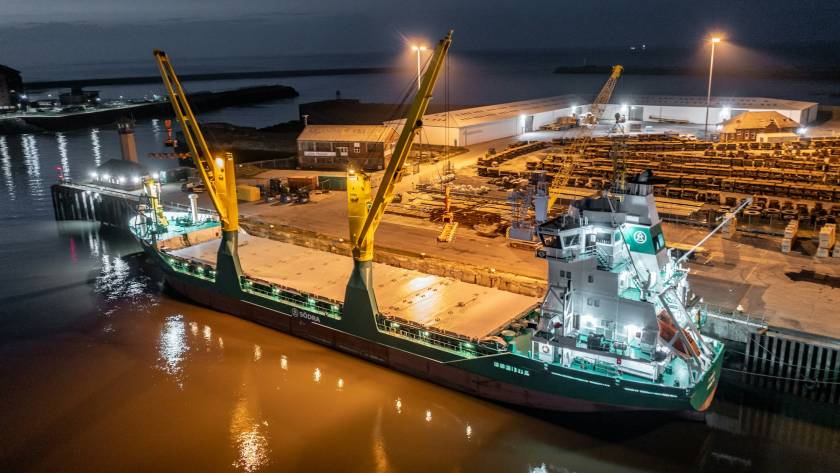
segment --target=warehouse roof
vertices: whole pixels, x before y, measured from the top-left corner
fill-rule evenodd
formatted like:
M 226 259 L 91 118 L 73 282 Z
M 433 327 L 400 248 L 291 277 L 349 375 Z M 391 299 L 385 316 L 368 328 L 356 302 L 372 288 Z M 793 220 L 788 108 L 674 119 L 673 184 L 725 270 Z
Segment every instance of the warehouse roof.
M 764 97 L 711 97 L 710 107 L 717 108 L 727 107 L 740 109 L 793 110 L 804 110 L 817 105 L 817 103 Z M 612 102 L 632 105 L 661 106 L 706 107 L 706 96 L 645 95 L 627 95 L 614 98 Z
M 798 127 L 800 124 L 776 111 L 748 111 L 731 118 L 722 124 L 722 133 L 734 133 L 738 130 L 742 129 L 753 130 L 758 129 L 762 130 L 767 128 L 772 125 L 779 129 L 789 129 Z
M 448 126 L 452 128 L 463 127 L 499 121 L 525 115 L 558 110 L 584 104 L 578 97 L 571 95 L 565 95 L 483 106 L 462 109 L 439 113 L 425 115 L 423 119 L 424 125 L 442 127 Z M 392 125 L 401 125 L 404 120 L 393 120 L 385 123 Z
M 307 125 L 298 137 L 298 141 L 325 141 L 348 142 L 385 142 L 395 140 L 395 131 L 389 127 L 381 125 Z

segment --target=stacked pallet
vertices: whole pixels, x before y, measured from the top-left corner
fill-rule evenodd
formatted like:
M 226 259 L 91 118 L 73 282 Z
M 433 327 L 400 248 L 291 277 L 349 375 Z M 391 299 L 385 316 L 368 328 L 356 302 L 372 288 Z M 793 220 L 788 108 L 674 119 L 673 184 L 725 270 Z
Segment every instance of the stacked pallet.
M 724 239 L 732 239 L 736 233 L 737 227 L 737 217 L 732 213 L 726 213 L 725 216 L 726 221 L 721 229 L 721 234 Z
M 782 253 L 790 253 L 799 228 L 799 220 L 790 220 L 785 229 L 784 236 L 782 241 L 781 248 Z
M 831 249 L 835 247 L 836 241 L 836 224 L 826 224 L 821 229 L 819 233 L 819 244 L 816 255 L 818 257 L 828 257 Z

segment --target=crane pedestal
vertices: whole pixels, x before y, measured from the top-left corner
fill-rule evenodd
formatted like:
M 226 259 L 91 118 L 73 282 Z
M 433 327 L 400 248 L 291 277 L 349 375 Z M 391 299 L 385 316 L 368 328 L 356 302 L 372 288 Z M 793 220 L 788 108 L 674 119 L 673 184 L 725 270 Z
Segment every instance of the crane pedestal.
M 354 260 L 354 267 L 349 281 L 346 288 L 343 310 L 344 317 L 352 317 L 352 322 L 355 326 L 354 332 L 370 339 L 378 334 L 375 317 L 378 312 L 378 306 L 373 288 L 373 269 L 371 261 L 362 261 Z
M 234 296 L 238 296 L 240 291 L 241 277 L 243 273 L 238 255 L 238 230 L 232 231 L 223 231 L 221 241 L 217 255 L 216 276 L 216 285 L 223 294 Z

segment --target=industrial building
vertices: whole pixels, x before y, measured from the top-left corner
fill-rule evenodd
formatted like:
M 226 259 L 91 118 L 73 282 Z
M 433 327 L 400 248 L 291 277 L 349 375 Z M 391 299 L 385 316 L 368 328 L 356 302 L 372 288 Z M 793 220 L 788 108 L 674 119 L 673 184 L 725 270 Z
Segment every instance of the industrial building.
M 20 72 L 12 68 L 0 64 L 0 113 L 7 111 L 11 111 L 15 110 L 19 100 L 19 96 L 23 90 L 23 84 Z
M 581 99 L 571 95 L 560 96 L 528 100 L 456 110 L 448 112 L 428 114 L 423 117 L 423 128 L 418 142 L 424 144 L 467 146 L 537 130 L 542 126 L 555 122 L 558 118 L 571 116 L 585 111 Z M 385 121 L 385 125 L 397 129 L 401 128 L 404 120 Z
M 303 169 L 345 169 L 350 165 L 357 169 L 374 170 L 382 170 L 392 154 L 397 135 L 392 128 L 380 125 L 307 125 L 297 139 L 299 166 Z
M 640 95 L 632 96 L 614 97 L 614 103 L 608 105 L 604 117 L 609 118 L 620 112 L 629 121 L 636 121 L 702 125 L 706 123 L 706 97 L 701 96 Z M 808 124 L 817 118 L 818 103 L 782 99 L 755 97 L 712 97 L 709 104 L 708 121 L 709 125 L 717 125 L 746 112 L 774 111 L 799 123 Z
M 542 126 L 555 122 L 559 118 L 586 115 L 591 105 L 574 96 L 566 95 L 456 110 L 446 113 L 428 114 L 424 116 L 420 142 L 439 145 L 467 146 L 537 130 Z M 706 120 L 706 97 L 697 96 L 636 95 L 616 98 L 606 106 L 604 117 L 609 121 L 617 113 L 631 122 L 652 122 L 688 125 L 703 125 Z M 804 125 L 816 119 L 818 103 L 758 97 L 712 97 L 709 109 L 709 125 L 716 126 L 745 112 L 773 111 Z M 399 130 L 403 123 L 402 119 L 385 122 L 386 126 Z
M 749 111 L 731 118 L 721 125 L 720 136 L 722 141 L 754 141 L 763 135 L 774 135 L 779 137 L 792 135 L 796 137 L 795 133 L 799 127 L 799 123 L 775 111 L 763 111 L 759 112 Z

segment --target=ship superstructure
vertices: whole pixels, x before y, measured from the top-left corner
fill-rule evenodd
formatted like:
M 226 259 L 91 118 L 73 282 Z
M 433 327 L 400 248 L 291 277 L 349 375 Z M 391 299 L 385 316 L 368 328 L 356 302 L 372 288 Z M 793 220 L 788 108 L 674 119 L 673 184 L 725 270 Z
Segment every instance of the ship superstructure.
M 688 270 L 676 262 L 666 245 L 653 194 L 653 175 L 648 171 L 617 185 L 615 190 L 574 202 L 567 213 L 540 225 L 537 231 L 543 245 L 537 254 L 548 261 L 548 290 L 542 305 L 532 351 L 541 360 L 567 367 L 595 368 L 612 376 L 630 376 L 675 387 L 692 385 L 704 377 L 721 350 L 721 344 L 700 334 L 701 313 L 691 292 L 687 278 Z

